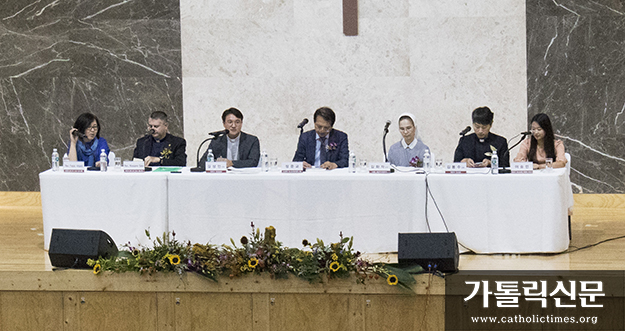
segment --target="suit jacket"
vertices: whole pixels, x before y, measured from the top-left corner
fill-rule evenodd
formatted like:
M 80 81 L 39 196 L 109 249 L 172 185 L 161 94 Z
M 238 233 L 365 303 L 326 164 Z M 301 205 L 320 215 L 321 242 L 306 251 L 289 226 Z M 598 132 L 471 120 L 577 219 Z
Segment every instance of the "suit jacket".
M 260 154 L 259 139 L 255 136 L 241 132 L 238 149 L 238 160 L 232 161 L 235 168 L 253 167 L 257 167 L 260 159 Z M 220 157 L 227 158 L 227 135 L 223 135 L 213 140 L 212 140 L 208 148 L 200 160 L 198 167 L 204 168 L 208 153 L 208 149 L 212 149 L 213 154 L 216 159 Z
M 327 161 L 336 163 L 339 168 L 346 167 L 348 166 L 349 153 L 348 144 L 348 135 L 341 131 L 333 129 L 330 132 L 328 140 Z M 293 162 L 301 161 L 305 161 L 313 166 L 315 162 L 316 140 L 316 130 L 311 130 L 304 133 L 300 136 L 296 152 L 293 158 Z
M 177 137 L 168 133 L 163 140 L 165 143 L 165 148 L 161 151 L 160 155 L 150 155 L 153 156 L 163 157 L 160 165 L 165 166 L 186 166 L 186 140 L 183 138 Z M 148 156 L 151 151 L 154 140 L 150 134 L 137 140 L 136 147 L 133 154 L 133 158 L 143 159 Z

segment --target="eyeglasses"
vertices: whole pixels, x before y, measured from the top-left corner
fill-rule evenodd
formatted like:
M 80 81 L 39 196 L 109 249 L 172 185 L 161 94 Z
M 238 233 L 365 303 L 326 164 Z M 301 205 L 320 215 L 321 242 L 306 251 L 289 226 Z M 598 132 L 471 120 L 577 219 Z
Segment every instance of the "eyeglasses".
M 99 126 L 95 125 L 96 126 L 91 126 L 86 129 L 89 130 L 95 131 L 99 129 Z

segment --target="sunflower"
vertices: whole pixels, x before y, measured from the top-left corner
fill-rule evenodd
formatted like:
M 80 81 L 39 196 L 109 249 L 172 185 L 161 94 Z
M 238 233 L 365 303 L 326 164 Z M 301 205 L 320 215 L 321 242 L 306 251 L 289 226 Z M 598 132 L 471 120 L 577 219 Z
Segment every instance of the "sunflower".
M 100 273 L 102 269 L 100 264 L 98 263 L 99 264 L 95 264 L 93 268 L 93 273 L 96 274 L 96 275 Z
M 258 264 L 258 259 L 251 257 L 248 261 L 248 266 L 251 268 L 255 268 Z
M 169 254 L 168 253 L 167 257 L 169 260 L 170 264 L 175 265 L 181 264 L 180 263 L 180 257 L 176 254 L 173 255 Z
M 339 270 L 340 266 L 338 262 L 335 261 L 331 263 L 329 267 L 332 272 L 335 272 Z
M 398 283 L 398 279 L 396 275 L 389 275 L 387 278 L 387 283 L 390 285 L 397 285 Z
M 338 259 L 338 257 L 336 253 L 333 253 L 331 257 L 333 261 L 337 261 Z

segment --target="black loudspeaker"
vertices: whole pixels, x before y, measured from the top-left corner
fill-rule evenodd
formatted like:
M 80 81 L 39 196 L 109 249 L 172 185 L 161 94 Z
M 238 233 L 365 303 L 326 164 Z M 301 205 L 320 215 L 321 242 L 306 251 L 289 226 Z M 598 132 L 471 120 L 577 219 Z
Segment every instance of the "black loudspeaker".
M 114 242 L 110 236 L 103 231 L 95 230 L 52 229 L 51 239 L 49 247 L 49 255 L 52 266 L 58 267 L 75 268 L 90 268 L 87 264 L 88 259 L 97 259 L 101 256 L 105 258 L 117 255 L 118 250 Z
M 398 262 L 403 265 L 419 265 L 426 270 L 430 269 L 445 272 L 454 272 L 458 271 L 459 251 L 455 233 L 399 233 L 398 250 Z

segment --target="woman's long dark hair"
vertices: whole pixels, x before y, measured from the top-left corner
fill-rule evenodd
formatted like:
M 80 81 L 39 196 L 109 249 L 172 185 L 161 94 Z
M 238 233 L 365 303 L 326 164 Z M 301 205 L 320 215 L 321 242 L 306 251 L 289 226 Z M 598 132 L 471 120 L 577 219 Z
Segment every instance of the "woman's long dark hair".
M 98 119 L 94 114 L 88 113 L 84 113 L 80 115 L 79 116 L 74 123 L 73 127 L 77 129 L 80 133 L 85 134 L 87 129 L 91 124 L 95 119 L 98 128 L 96 135 L 96 138 L 100 139 L 101 126 Z
M 544 148 L 547 158 L 552 158 L 555 163 L 555 141 L 552 125 L 548 115 L 543 113 L 539 113 L 534 115 L 530 123 L 536 122 L 543 130 L 545 132 L 544 141 Z M 531 139 L 530 148 L 527 157 L 528 161 L 537 162 L 536 152 L 537 150 L 537 142 L 536 138 L 532 134 Z

